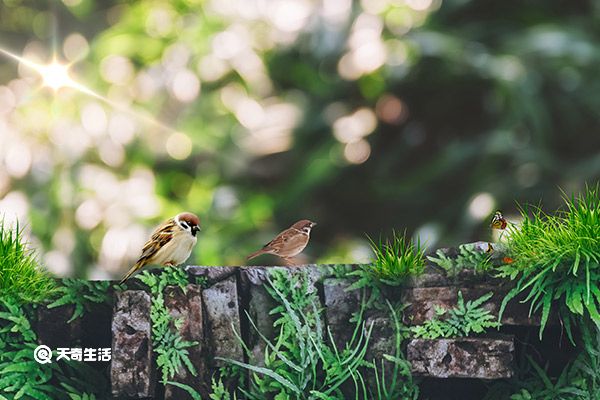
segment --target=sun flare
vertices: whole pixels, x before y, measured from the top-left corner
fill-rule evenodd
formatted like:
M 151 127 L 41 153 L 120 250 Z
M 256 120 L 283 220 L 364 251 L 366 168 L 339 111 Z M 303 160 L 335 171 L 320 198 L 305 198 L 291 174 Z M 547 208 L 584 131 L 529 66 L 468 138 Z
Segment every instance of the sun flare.
M 91 89 L 75 80 L 70 73 L 71 64 L 66 64 L 59 62 L 55 56 L 50 64 L 40 64 L 31 60 L 13 53 L 4 49 L 0 48 L 0 53 L 13 59 L 30 69 L 38 73 L 42 79 L 42 87 L 48 87 L 52 89 L 56 92 L 62 88 L 71 88 L 87 95 L 98 99 L 110 105 L 116 109 L 126 112 L 138 118 L 161 128 L 169 132 L 175 132 L 174 129 L 150 116 L 142 114 L 131 109 L 125 105 L 119 104 L 97 93 Z
M 69 74 L 69 65 L 62 64 L 55 60 L 53 62 L 47 65 L 40 65 L 38 71 L 42 77 L 43 81 L 43 85 L 52 88 L 53 90 L 57 90 L 64 87 L 73 87 L 75 83 Z
M 64 87 L 69 87 L 91 96 L 105 100 L 102 96 L 96 93 L 92 90 L 74 80 L 69 74 L 70 64 L 64 64 L 60 62 L 54 57 L 52 61 L 48 64 L 40 64 L 0 48 L 0 52 L 19 62 L 23 65 L 38 73 L 41 77 L 43 82 L 43 86 L 52 88 L 56 91 Z

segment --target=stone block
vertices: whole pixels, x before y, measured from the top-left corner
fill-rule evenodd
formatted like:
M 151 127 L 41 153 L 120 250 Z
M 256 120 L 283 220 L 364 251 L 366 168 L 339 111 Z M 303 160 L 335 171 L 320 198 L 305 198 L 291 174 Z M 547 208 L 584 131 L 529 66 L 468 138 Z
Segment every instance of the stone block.
M 243 269 L 240 276 L 243 290 L 246 310 L 248 314 L 244 313 L 241 317 L 245 327 L 247 327 L 245 334 L 245 338 L 247 345 L 250 350 L 249 359 L 249 363 L 260 366 L 264 366 L 264 360 L 266 344 L 261 338 L 260 333 L 269 339 L 273 339 L 275 335 L 275 331 L 273 325 L 275 320 L 274 316 L 268 313 L 277 305 L 271 297 L 264 286 L 267 279 L 268 269 L 259 267 L 257 268 L 247 268 Z
M 185 292 L 178 287 L 170 286 L 165 289 L 164 298 L 166 307 L 173 318 L 180 321 L 179 333 L 184 341 L 198 342 L 195 346 L 188 348 L 189 359 L 196 370 L 197 376 L 192 375 L 185 367 L 180 370 L 172 380 L 192 387 L 204 397 L 208 398 L 210 385 L 210 373 L 204 352 L 204 316 L 202 304 L 202 288 L 197 285 L 188 285 Z M 165 400 L 175 400 L 188 398 L 187 392 L 172 385 L 166 385 L 165 390 Z
M 465 301 L 474 300 L 492 291 L 493 296 L 482 306 L 497 316 L 503 300 L 510 289 L 511 285 L 493 285 L 483 284 L 479 285 L 461 287 L 451 286 L 412 288 L 404 288 L 402 295 L 402 301 L 408 305 L 404 318 L 404 323 L 412 325 L 419 325 L 435 316 L 435 307 L 449 309 L 456 306 L 459 292 L 461 292 Z M 540 315 L 535 315 L 528 317 L 529 304 L 520 303 L 520 298 L 515 298 L 508 304 L 502 317 L 501 324 L 509 326 L 540 326 Z M 554 317 L 550 322 L 557 321 Z
M 356 324 L 350 321 L 353 314 L 359 312 L 361 305 L 361 290 L 346 291 L 351 286 L 351 281 L 332 278 L 324 279 L 323 287 L 325 306 L 325 314 L 328 326 L 332 334 L 332 336 L 338 348 L 343 349 L 346 343 L 351 340 Z
M 142 290 L 117 292 L 112 324 L 112 346 L 111 377 L 112 393 L 114 397 L 137 398 L 146 398 L 154 396 L 157 377 L 153 361 L 153 353 L 151 335 L 151 322 L 150 318 L 151 300 L 150 295 Z
M 514 341 L 512 336 L 500 336 L 494 337 L 472 337 L 430 340 L 424 339 L 413 339 L 408 342 L 407 351 L 407 360 L 411 362 L 412 370 L 415 375 L 439 378 L 474 378 L 490 380 L 510 378 L 513 374 L 513 363 Z
M 237 289 L 236 276 L 231 276 L 224 280 L 216 283 L 212 286 L 202 291 L 202 298 L 206 315 L 206 335 L 212 362 L 211 367 L 220 367 L 226 365 L 223 361 L 215 360 L 214 357 L 219 357 L 243 361 L 243 352 L 241 344 L 237 338 L 241 335 L 239 309 L 239 301 Z
M 192 276 L 205 277 L 208 284 L 212 284 L 223 280 L 235 274 L 236 270 L 240 268 L 237 267 L 229 266 L 186 266 L 185 269 L 188 274 Z

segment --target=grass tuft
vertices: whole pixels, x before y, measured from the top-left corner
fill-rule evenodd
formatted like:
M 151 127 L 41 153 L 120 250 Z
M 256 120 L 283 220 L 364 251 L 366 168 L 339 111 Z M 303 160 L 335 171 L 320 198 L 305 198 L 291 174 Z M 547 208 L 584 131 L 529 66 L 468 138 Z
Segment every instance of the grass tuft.
M 407 277 L 420 275 L 423 271 L 425 264 L 424 250 L 421 246 L 420 240 L 415 243 L 406 238 L 406 233 L 401 235 L 393 230 L 391 239 L 385 241 L 381 239 L 376 243 L 370 238 L 369 239 L 375 257 L 372 264 L 368 267 L 371 274 L 377 279 L 386 284 L 395 285 L 401 284 Z
M 49 297 L 55 288 L 54 282 L 46 271 L 42 269 L 34 251 L 30 249 L 24 241 L 22 231 L 18 225 L 13 229 L 10 228 L 0 219 L 0 290 L 4 296 L 13 296 L 28 302 L 39 302 Z
M 530 301 L 530 314 L 541 310 L 541 336 L 552 309 L 558 306 L 558 310 L 570 336 L 570 326 L 574 315 L 589 316 L 596 325 L 600 325 L 600 185 L 586 187 L 585 191 L 577 196 L 564 197 L 565 209 L 553 215 L 548 215 L 538 208 L 522 209 L 523 223 L 519 226 L 509 227 L 508 251 L 514 263 L 500 267 L 500 276 L 517 280 L 516 286 L 504 300 L 501 310 L 501 314 L 508 301 L 520 293 L 526 293 L 526 301 Z

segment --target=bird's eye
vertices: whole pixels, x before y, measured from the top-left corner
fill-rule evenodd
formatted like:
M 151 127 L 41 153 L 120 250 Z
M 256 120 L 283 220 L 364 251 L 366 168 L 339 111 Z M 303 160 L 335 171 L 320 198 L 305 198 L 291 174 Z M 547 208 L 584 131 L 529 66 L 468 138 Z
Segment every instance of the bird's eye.
M 190 227 L 187 222 L 183 221 L 180 223 L 183 228 L 187 230 L 191 229 L 190 228 Z

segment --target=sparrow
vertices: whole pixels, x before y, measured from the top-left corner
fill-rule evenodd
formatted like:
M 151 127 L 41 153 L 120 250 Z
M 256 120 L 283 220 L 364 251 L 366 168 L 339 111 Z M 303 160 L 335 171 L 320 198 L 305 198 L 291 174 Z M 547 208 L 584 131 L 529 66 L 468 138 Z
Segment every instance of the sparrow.
M 293 264 L 291 259 L 304 250 L 308 243 L 310 237 L 311 229 L 317 224 L 309 220 L 300 220 L 292 225 L 291 227 L 278 234 L 273 240 L 268 243 L 261 249 L 249 255 L 246 260 L 249 260 L 263 254 L 270 254 L 279 256 L 289 265 Z
M 167 220 L 155 229 L 150 238 L 143 247 L 141 255 L 133 267 L 127 273 L 123 278 L 120 283 L 124 282 L 136 272 L 147 265 L 174 266 L 180 265 L 188 259 L 194 246 L 197 242 L 196 233 L 201 230 L 199 218 L 194 214 L 187 212 L 183 212 Z

